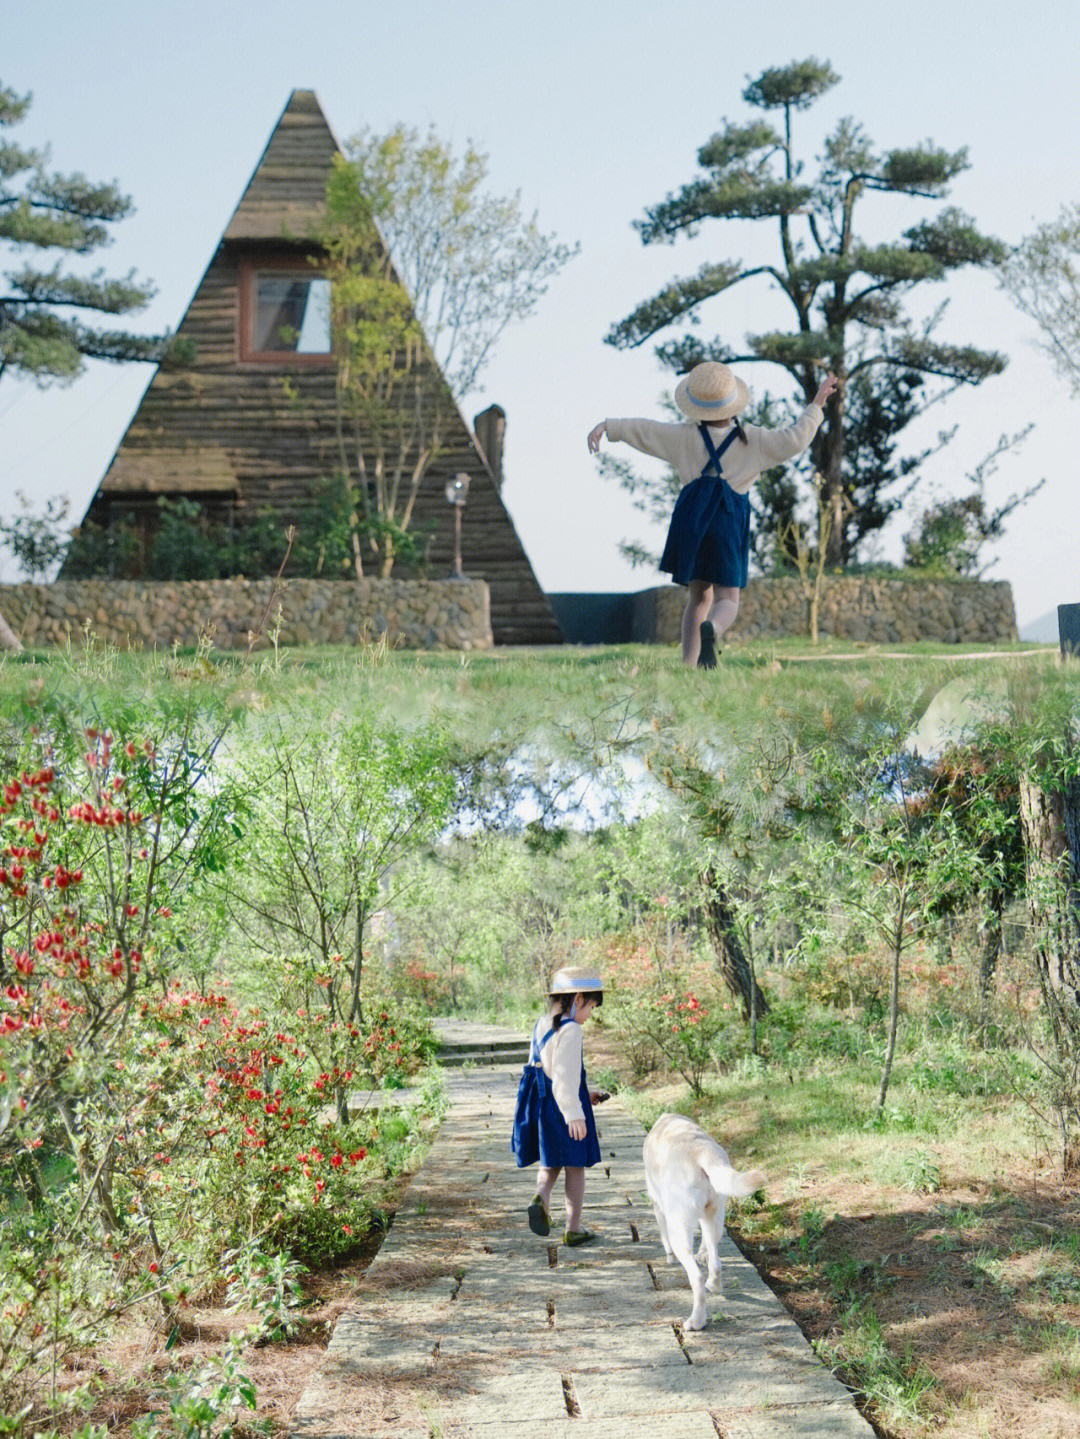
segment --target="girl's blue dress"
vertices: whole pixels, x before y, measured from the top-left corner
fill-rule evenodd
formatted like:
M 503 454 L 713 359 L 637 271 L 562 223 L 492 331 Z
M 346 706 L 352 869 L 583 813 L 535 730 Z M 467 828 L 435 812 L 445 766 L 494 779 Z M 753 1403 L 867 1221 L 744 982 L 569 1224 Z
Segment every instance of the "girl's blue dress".
M 537 1038 L 542 1025 L 551 1022 L 540 1020 L 533 1032 L 530 1060 L 524 1067 L 519 1086 L 511 1146 L 519 1168 L 539 1162 L 546 1168 L 575 1167 L 590 1167 L 600 1162 L 601 1156 L 594 1115 L 587 1085 L 585 1068 L 582 1064 L 579 1096 L 586 1123 L 586 1137 L 582 1140 L 571 1139 L 567 1124 L 551 1092 L 551 1082 L 540 1064 L 540 1050 L 556 1031 L 550 1026 L 542 1038 Z M 577 1022 L 564 1019 L 564 1024 Z
M 683 487 L 676 501 L 659 569 L 671 574 L 673 583 L 687 585 L 693 580 L 734 588 L 745 589 L 748 579 L 750 508 L 748 495 L 735 492 L 723 477 L 720 459 L 739 432 L 735 426 L 718 448 L 714 445 L 706 424 L 700 428 L 710 457 L 701 475 Z

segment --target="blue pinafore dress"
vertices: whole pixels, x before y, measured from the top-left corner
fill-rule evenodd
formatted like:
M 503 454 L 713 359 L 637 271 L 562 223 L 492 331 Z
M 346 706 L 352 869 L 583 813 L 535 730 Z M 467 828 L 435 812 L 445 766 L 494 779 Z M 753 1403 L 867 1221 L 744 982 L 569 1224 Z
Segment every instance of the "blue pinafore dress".
M 745 589 L 748 579 L 750 508 L 748 495 L 735 492 L 722 476 L 721 457 L 740 432 L 735 424 L 719 447 L 715 446 L 707 425 L 703 423 L 698 427 L 710 456 L 701 475 L 683 488 L 677 498 L 659 568 L 671 574 L 673 583 L 687 586 L 692 580 L 732 588 Z
M 601 1156 L 594 1115 L 587 1085 L 584 1063 L 581 1072 L 579 1096 L 586 1124 L 586 1137 L 582 1140 L 571 1139 L 568 1126 L 551 1090 L 551 1081 L 542 1068 L 540 1052 L 556 1031 L 551 1026 L 541 1039 L 537 1037 L 545 1021 L 541 1020 L 533 1030 L 530 1059 L 524 1067 L 519 1086 L 511 1145 L 519 1168 L 539 1162 L 546 1168 L 573 1167 L 590 1167 L 600 1162 Z M 577 1022 L 565 1019 L 564 1024 Z

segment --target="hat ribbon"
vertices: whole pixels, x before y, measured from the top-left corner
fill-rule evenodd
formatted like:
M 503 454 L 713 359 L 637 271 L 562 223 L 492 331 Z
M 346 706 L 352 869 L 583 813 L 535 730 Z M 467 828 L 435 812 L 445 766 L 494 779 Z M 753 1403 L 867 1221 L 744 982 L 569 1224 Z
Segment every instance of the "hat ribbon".
M 727 395 L 715 400 L 708 400 L 698 399 L 688 385 L 686 395 L 698 408 L 711 409 L 717 409 L 732 402 L 737 397 L 739 392 L 737 387 Z

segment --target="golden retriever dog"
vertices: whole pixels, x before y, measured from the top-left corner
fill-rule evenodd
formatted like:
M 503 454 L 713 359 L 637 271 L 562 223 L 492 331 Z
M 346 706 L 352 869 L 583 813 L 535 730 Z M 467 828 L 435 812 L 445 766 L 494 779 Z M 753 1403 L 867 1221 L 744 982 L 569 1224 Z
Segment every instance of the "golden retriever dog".
M 693 1307 L 687 1322 L 689 1329 L 700 1330 L 706 1326 L 706 1291 L 722 1293 L 721 1263 L 717 1247 L 724 1230 L 726 1202 L 729 1197 L 746 1197 L 765 1184 L 766 1175 L 760 1170 L 740 1172 L 732 1168 L 727 1152 L 702 1128 L 684 1116 L 666 1113 L 659 1117 L 644 1141 L 643 1152 L 647 1192 L 653 1204 L 661 1238 L 669 1263 L 677 1261 L 683 1265 L 693 1291 Z M 708 1277 L 705 1281 L 693 1252 L 693 1240 L 699 1224 L 708 1266 Z

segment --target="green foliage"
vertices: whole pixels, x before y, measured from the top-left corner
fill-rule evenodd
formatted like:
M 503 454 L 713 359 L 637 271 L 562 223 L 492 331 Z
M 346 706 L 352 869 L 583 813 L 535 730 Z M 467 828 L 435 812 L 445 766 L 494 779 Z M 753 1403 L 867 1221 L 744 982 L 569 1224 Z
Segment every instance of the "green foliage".
M 814 1348 L 826 1362 L 838 1368 L 889 1424 L 925 1422 L 928 1416 L 927 1400 L 939 1387 L 929 1368 L 914 1359 L 910 1349 L 904 1355 L 896 1355 L 888 1345 L 879 1320 L 871 1309 L 856 1303 L 844 1315 L 841 1344 L 819 1339 Z
M 226 1312 L 235 1312 L 242 1309 L 254 1311 L 255 1321 L 249 1330 L 249 1337 L 268 1342 L 277 1342 L 289 1338 L 302 1327 L 303 1321 L 298 1311 L 304 1301 L 300 1279 L 307 1269 L 281 1252 L 268 1254 L 256 1245 L 249 1243 L 222 1255 L 222 1274 L 226 1282 Z
M 356 495 L 353 523 L 361 563 L 374 563 L 385 577 L 398 560 L 416 560 L 409 542 L 415 500 L 424 475 L 443 450 L 458 400 L 473 388 L 503 329 L 533 312 L 551 279 L 574 253 L 522 217 L 519 195 L 504 200 L 482 193 L 488 160 L 469 145 L 461 160 L 430 130 L 425 137 L 400 125 L 382 136 L 364 132 L 348 144 L 348 159 L 337 155 L 327 188 L 326 219 L 316 238 L 326 251 L 337 374 L 336 435 L 339 465 Z
M 1006 519 L 1044 486 L 1044 478 L 1020 495 L 1014 495 L 997 509 L 988 509 L 984 489 L 986 481 L 994 472 L 1000 456 L 1017 448 L 1030 432 L 1031 425 L 1011 436 L 1002 436 L 994 450 L 966 477 L 975 487 L 968 495 L 939 501 L 922 512 L 915 529 L 904 538 L 905 564 L 929 573 L 969 577 L 981 575 L 986 568 L 980 564 L 981 551 L 985 545 L 1003 534 Z
M 822 63 L 812 57 L 804 61 L 793 63 L 784 67 L 774 67 L 766 70 L 743 91 L 743 100 L 757 107 L 768 109 L 805 109 L 817 98 L 838 83 L 840 78 L 827 62 Z
M 927 1151 L 919 1149 L 905 1152 L 902 1161 L 902 1168 L 905 1187 L 915 1193 L 935 1193 L 941 1188 L 940 1165 L 936 1157 Z
M 105 527 L 85 522 L 72 531 L 63 560 L 63 577 L 74 579 L 100 577 L 127 579 L 135 573 L 140 553 L 139 535 L 130 523 L 120 520 Z
M 1019 308 L 1036 322 L 1041 332 L 1043 348 L 1051 357 L 1059 373 L 1069 384 L 1074 395 L 1080 394 L 1080 203 L 1063 206 L 1055 220 L 1043 223 L 1006 258 L 1001 271 L 1002 284 Z
M 210 528 L 202 522 L 202 507 L 196 502 L 183 497 L 173 500 L 162 497 L 158 499 L 159 525 L 147 567 L 148 578 L 161 581 L 188 580 L 206 580 L 218 577 L 220 566 L 219 549 Z
M 325 989 L 319 947 L 306 957 L 296 937 L 288 964 L 271 950 L 260 974 L 211 900 L 235 865 L 255 913 L 272 913 L 282 871 L 267 871 L 268 892 L 255 891 L 250 847 L 267 844 L 241 775 L 274 798 L 254 755 L 240 747 L 221 765 L 218 733 L 173 692 L 155 717 L 129 695 L 98 696 L 124 729 L 74 723 L 63 700 L 36 698 L 45 727 L 2 728 L 6 780 L 0 788 L 0 1156 L 0 1395 L 16 1408 L 34 1393 L 45 1355 L 57 1362 L 104 1339 L 120 1315 L 135 1309 L 172 1334 L 187 1298 L 214 1286 L 222 1263 L 232 1280 L 231 1301 L 254 1308 L 262 1337 L 280 1338 L 296 1325 L 298 1260 L 325 1262 L 351 1249 L 370 1223 L 381 1178 L 415 1159 L 420 1120 L 440 1099 L 429 1083 L 417 1108 L 389 1118 L 340 1111 L 347 1091 L 414 1071 L 433 1051 L 427 1016 L 392 995 L 369 997 L 370 1015 L 342 1016 L 350 986 L 337 987 L 342 956 L 329 956 Z M 276 852 L 301 884 L 319 867 L 335 903 L 335 844 L 364 904 L 374 905 L 386 868 L 447 818 L 455 793 L 439 742 L 357 726 L 338 730 L 329 763 L 314 771 L 327 787 L 302 813 L 313 826 L 336 808 L 341 829 L 292 861 L 287 844 L 304 830 L 288 819 Z M 167 1432 L 224 1432 L 242 1383 L 226 1366 L 219 1385 L 172 1395 Z M 258 1009 L 227 996 L 228 979 L 260 993 Z
M 7 544 L 27 579 L 33 582 L 40 582 L 55 569 L 64 556 L 68 542 L 65 524 L 71 505 L 65 496 L 54 496 L 46 501 L 44 509 L 35 514 L 24 492 L 16 491 L 21 511 L 9 520 L 0 520 L 0 536 Z
M 468 143 L 461 157 L 430 128 L 425 135 L 399 124 L 381 136 L 364 130 L 347 144 L 350 164 L 356 169 L 359 191 L 370 200 L 399 275 L 413 303 L 422 332 L 456 398 L 472 393 L 501 333 L 512 323 L 525 320 L 535 309 L 551 281 L 579 249 L 559 243 L 522 214 L 520 194 L 500 198 L 484 192 L 489 159 Z
M 167 338 L 91 328 L 77 317 L 80 311 L 98 315 L 124 315 L 145 307 L 154 289 L 129 275 L 123 279 L 108 279 L 99 271 L 90 276 L 67 275 L 58 261 L 48 270 L 29 265 L 6 273 L 6 293 L 0 300 L 0 377 L 7 368 L 33 377 L 39 384 L 72 381 L 82 370 L 85 358 L 156 361 L 168 352 Z M 87 255 L 109 243 L 109 225 L 128 214 L 132 202 L 112 185 L 92 185 L 82 174 L 52 175 L 45 170 L 47 156 L 4 140 L 0 168 L 0 240 L 17 250 L 28 245 L 36 252 L 59 251 L 74 255 Z M 5 129 L 24 119 L 30 99 L 0 85 L 0 128 Z
M 309 499 L 286 514 L 266 507 L 239 527 L 213 517 L 201 503 L 188 498 L 158 499 L 159 522 L 145 571 L 147 577 L 158 580 L 191 580 L 276 575 L 288 553 L 287 575 L 308 578 L 351 578 L 354 574 L 352 536 L 356 523 L 357 497 L 343 476 L 319 481 Z M 73 578 L 106 575 L 129 579 L 139 566 L 139 541 L 133 528 L 122 521 L 104 530 L 85 525 L 71 536 L 63 563 L 65 576 Z M 391 525 L 398 558 L 408 565 L 422 560 L 425 532 L 400 533 Z M 386 528 L 376 515 L 358 526 L 361 534 L 377 537 Z M 295 533 L 289 550 L 287 531 L 290 523 Z
M 167 1412 L 153 1412 L 133 1425 L 134 1439 L 223 1439 L 232 1439 L 250 1428 L 245 1412 L 253 1411 L 257 1404 L 255 1384 L 242 1364 L 242 1337 L 234 1336 L 226 1350 L 209 1358 L 192 1371 L 170 1373 L 160 1396 L 168 1406 Z

